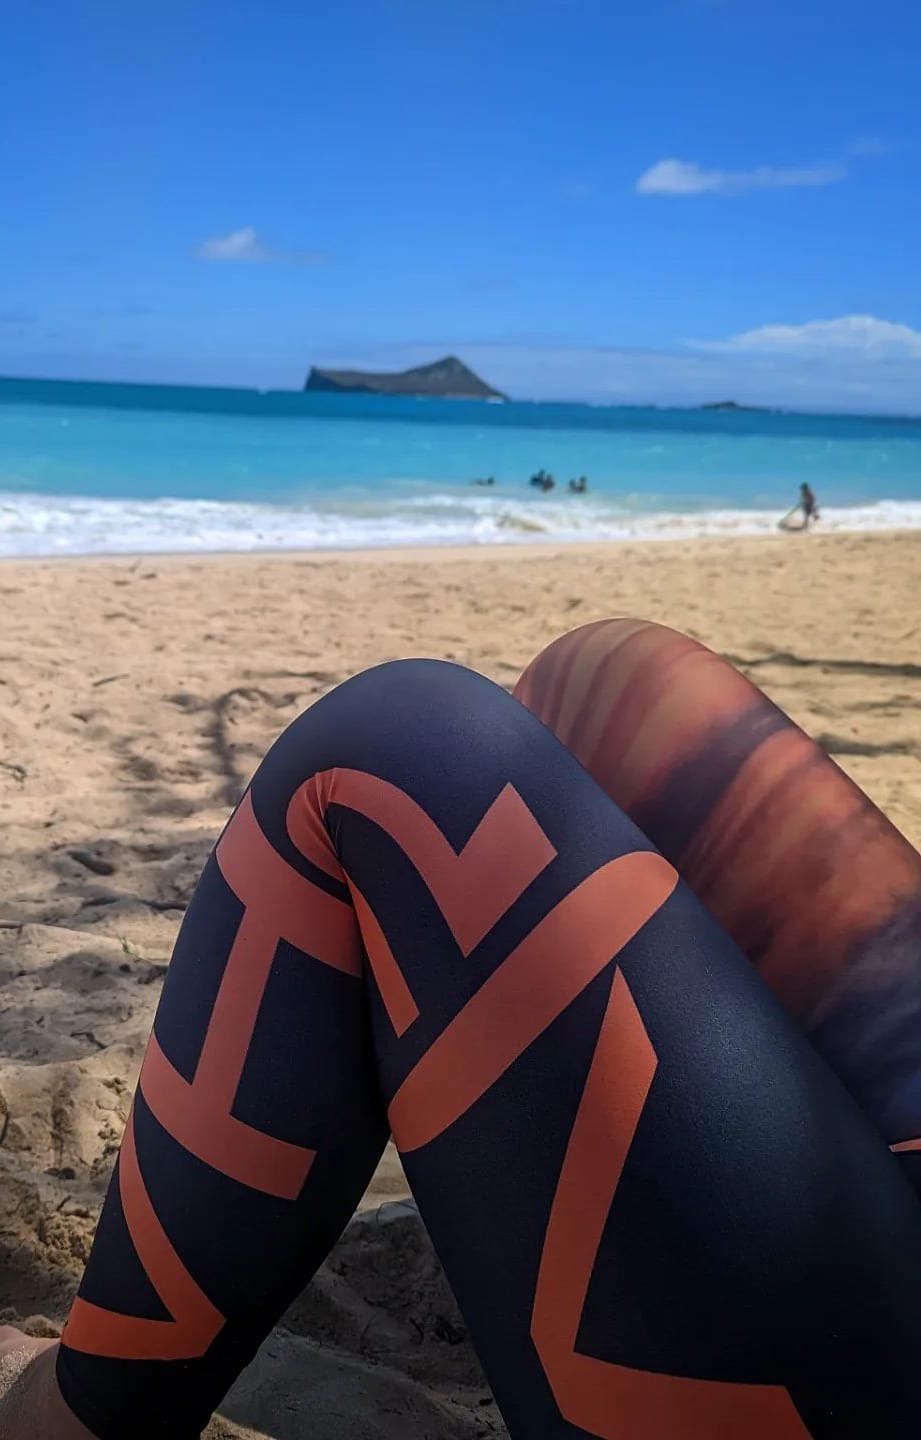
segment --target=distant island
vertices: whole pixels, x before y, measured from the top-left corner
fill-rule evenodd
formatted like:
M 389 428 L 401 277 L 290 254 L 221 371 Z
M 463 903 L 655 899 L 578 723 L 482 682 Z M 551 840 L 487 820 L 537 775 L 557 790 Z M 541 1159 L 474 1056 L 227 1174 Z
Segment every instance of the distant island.
M 705 403 L 700 408 L 706 411 L 747 411 L 760 412 L 764 411 L 766 407 L 740 403 L 732 400 L 725 400 L 725 401 Z
M 373 394 L 396 396 L 504 400 L 508 398 L 487 384 L 456 357 L 447 357 L 436 362 L 400 372 L 341 371 L 312 367 L 304 386 L 304 391 Z

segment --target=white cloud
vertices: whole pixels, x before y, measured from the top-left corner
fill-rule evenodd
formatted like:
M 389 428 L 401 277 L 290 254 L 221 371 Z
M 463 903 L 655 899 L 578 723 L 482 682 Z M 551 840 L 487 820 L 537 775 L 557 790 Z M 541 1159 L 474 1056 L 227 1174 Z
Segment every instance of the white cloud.
M 850 315 L 831 320 L 817 320 L 798 325 L 767 325 L 743 332 L 722 341 L 692 342 L 692 348 L 723 353 L 729 352 L 762 355 L 874 360 L 908 359 L 921 360 L 921 332 L 907 325 L 864 315 Z
M 319 253 L 285 251 L 273 248 L 263 241 L 252 226 L 244 226 L 225 235 L 208 238 L 199 245 L 196 252 L 198 258 L 211 261 L 254 262 L 268 262 L 311 265 L 323 263 L 326 257 Z
M 269 252 L 259 239 L 254 228 L 247 225 L 226 235 L 214 237 L 206 240 L 201 244 L 197 252 L 200 258 L 211 260 L 260 261 L 269 258 Z
M 686 196 L 705 194 L 736 194 L 757 189 L 825 186 L 846 179 L 848 172 L 847 167 L 841 163 L 790 168 L 763 166 L 743 171 L 707 169 L 694 162 L 670 158 L 656 163 L 637 180 L 635 188 L 638 193 L 648 195 Z

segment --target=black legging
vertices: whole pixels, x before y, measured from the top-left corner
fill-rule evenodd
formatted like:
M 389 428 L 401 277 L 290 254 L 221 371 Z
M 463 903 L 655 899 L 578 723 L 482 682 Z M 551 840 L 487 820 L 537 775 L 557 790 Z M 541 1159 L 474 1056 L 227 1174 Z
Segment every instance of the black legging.
M 641 834 L 543 725 L 493 683 L 453 665 L 420 661 L 387 665 L 350 680 L 295 721 L 268 754 L 207 864 L 177 941 L 122 1151 L 59 1357 L 58 1376 L 68 1406 L 102 1440 L 196 1437 L 238 1373 L 323 1259 L 353 1212 L 392 1128 L 410 1184 L 515 1440 L 729 1440 L 907 1436 L 917 1431 L 917 1378 L 921 1352 L 921 1212 L 894 1156 L 729 939 Z

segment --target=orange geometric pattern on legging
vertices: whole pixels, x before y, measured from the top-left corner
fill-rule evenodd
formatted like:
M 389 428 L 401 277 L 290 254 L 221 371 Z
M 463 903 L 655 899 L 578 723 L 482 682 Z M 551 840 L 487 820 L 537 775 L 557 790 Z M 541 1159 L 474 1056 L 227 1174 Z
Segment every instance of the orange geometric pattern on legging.
M 799 1440 L 807 1434 L 784 1388 L 660 1375 L 598 1360 L 576 1351 L 576 1337 L 602 1234 L 658 1062 L 626 980 L 617 970 L 553 1201 L 535 1291 L 531 1334 L 563 1416 L 606 1440 L 657 1440 L 664 1424 L 673 1440 L 697 1440 L 702 1428 L 756 1440 Z M 279 939 L 288 939 L 311 958 L 353 976 L 360 963 L 350 908 L 295 871 L 269 846 L 247 794 L 217 846 L 217 864 L 246 909 L 230 952 L 192 1083 L 178 1075 L 152 1036 L 139 1085 L 157 1120 L 194 1155 L 246 1185 L 294 1200 L 308 1173 L 315 1152 L 275 1140 L 235 1119 L 231 1112 Z M 489 976 L 413 1067 L 392 1098 L 389 1115 L 395 1139 L 404 1152 L 427 1144 L 464 1114 L 602 971 L 666 901 L 678 879 L 670 864 L 652 851 L 615 858 L 591 874 L 555 905 Z M 405 792 L 364 772 L 327 771 L 299 789 L 288 808 L 288 831 L 307 858 L 333 875 L 339 867 L 322 820 L 330 803 L 352 808 L 373 819 L 415 863 L 466 956 L 556 854 L 522 798 L 506 786 L 461 851 L 456 853 L 433 821 Z M 144 1188 L 130 1123 L 119 1166 L 124 1217 L 143 1267 L 172 1321 L 125 1317 L 78 1299 L 63 1338 L 72 1349 L 120 1358 L 190 1359 L 203 1355 L 225 1322 L 185 1269 L 160 1225 Z M 408 987 L 390 950 L 382 965 L 383 931 L 363 897 L 357 913 L 388 1013 L 406 1014 Z M 487 860 L 497 854 L 519 857 L 504 871 Z M 563 937 L 569 963 L 559 963 Z

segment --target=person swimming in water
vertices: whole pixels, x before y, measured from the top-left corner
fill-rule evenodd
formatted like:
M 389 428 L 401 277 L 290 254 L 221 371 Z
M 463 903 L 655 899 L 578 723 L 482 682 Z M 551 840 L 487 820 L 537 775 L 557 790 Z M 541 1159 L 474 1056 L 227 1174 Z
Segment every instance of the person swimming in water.
M 569 479 L 568 488 L 571 493 L 583 495 L 587 493 L 588 489 L 588 484 L 587 477 L 583 475 L 576 479 Z
M 556 482 L 554 476 L 543 469 L 541 469 L 530 477 L 529 484 L 539 489 L 544 493 L 551 491 L 555 486 Z

